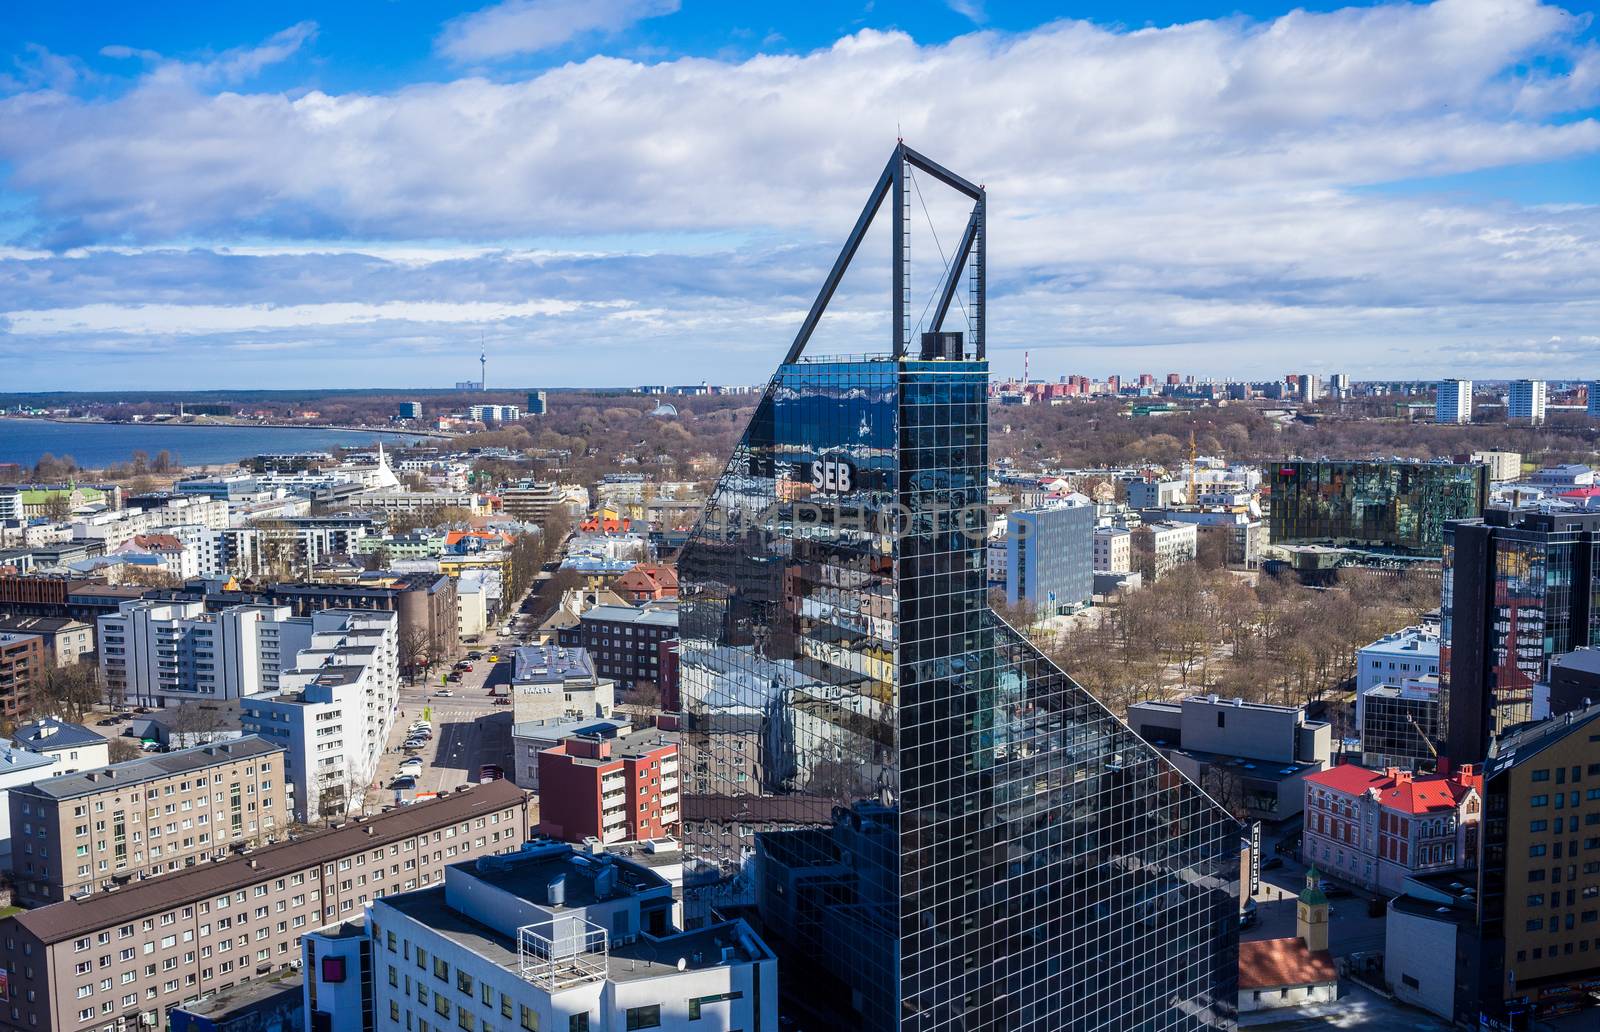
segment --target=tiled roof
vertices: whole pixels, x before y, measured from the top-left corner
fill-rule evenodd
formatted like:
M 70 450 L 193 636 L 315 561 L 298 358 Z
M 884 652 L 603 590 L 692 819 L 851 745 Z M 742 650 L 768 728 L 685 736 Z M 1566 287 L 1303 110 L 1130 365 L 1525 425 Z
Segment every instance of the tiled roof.
M 1304 780 L 1308 783 L 1352 795 L 1360 795 L 1370 790 L 1376 790 L 1378 803 L 1387 809 L 1415 815 L 1457 808 L 1469 791 L 1482 791 L 1482 773 L 1464 768 L 1447 775 L 1418 775 L 1390 770 L 1374 771 L 1352 764 L 1346 764 L 1308 776 Z
M 1343 764 L 1306 777 L 1304 782 L 1357 796 L 1371 788 L 1382 788 L 1389 780 L 1385 773 L 1372 771 L 1354 764 Z
M 1333 958 L 1328 951 L 1311 952 L 1299 937 L 1239 943 L 1239 989 L 1244 990 L 1268 989 L 1337 982 L 1338 974 Z

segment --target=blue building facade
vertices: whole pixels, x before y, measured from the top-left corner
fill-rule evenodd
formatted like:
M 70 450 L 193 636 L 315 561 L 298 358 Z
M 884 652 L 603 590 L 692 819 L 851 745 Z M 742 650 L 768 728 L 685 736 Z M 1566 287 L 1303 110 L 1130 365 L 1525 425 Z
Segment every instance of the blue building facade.
M 1026 606 L 1045 616 L 1077 610 L 1090 604 L 1093 593 L 1093 537 L 1096 524 L 1096 508 L 1086 500 L 1080 504 L 1067 503 L 1014 511 L 1007 518 L 1007 605 Z

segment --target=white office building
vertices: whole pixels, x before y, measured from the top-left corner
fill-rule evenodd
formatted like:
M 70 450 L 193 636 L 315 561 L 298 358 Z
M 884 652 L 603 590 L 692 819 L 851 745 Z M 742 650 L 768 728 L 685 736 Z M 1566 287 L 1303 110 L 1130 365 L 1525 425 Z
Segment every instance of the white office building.
M 310 643 L 296 655 L 293 665 L 281 672 L 278 691 L 241 699 L 241 726 L 246 734 L 256 734 L 286 749 L 286 779 L 294 794 L 292 805 L 296 819 L 311 822 L 339 817 L 363 809 L 367 786 L 373 781 L 396 715 L 399 689 L 398 614 L 391 612 L 331 609 L 312 614 Z
M 308 1000 L 317 1000 L 306 1015 L 308 1029 L 330 1021 L 348 983 L 371 987 L 375 1027 L 620 1032 L 645 1028 L 687 1032 L 777 1032 L 777 958 L 742 918 L 685 932 L 674 928 L 672 884 L 652 868 L 627 857 L 579 852 L 564 843 L 532 842 L 517 853 L 446 866 L 442 886 L 376 898 L 366 905 L 365 944 L 350 941 L 351 924 L 312 933 L 303 938 Z M 348 958 L 333 966 L 313 962 L 332 955 Z M 341 980 L 325 988 L 320 982 L 330 970 Z
M 1546 381 L 1526 379 L 1512 381 L 1509 386 L 1507 396 L 1507 419 L 1513 421 L 1524 421 L 1534 424 L 1541 424 L 1545 421 L 1547 393 Z
M 1472 396 L 1473 384 L 1471 380 L 1450 379 L 1440 381 L 1437 387 L 1435 417 L 1435 422 L 1442 424 L 1463 424 L 1472 422 Z
M 1438 624 L 1426 623 L 1392 632 L 1357 651 L 1357 673 L 1356 726 L 1361 728 L 1364 715 L 1365 695 L 1373 688 L 1386 685 L 1399 686 L 1408 680 L 1438 674 L 1440 658 L 1440 632 Z

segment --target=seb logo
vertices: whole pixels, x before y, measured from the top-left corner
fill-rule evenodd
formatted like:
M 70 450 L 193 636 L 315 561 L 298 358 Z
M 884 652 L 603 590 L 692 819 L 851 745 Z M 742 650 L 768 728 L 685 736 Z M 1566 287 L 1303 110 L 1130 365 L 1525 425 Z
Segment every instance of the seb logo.
M 849 461 L 842 459 L 818 459 L 811 462 L 811 477 L 813 491 L 822 492 L 848 493 L 854 489 L 856 474 L 855 468 Z

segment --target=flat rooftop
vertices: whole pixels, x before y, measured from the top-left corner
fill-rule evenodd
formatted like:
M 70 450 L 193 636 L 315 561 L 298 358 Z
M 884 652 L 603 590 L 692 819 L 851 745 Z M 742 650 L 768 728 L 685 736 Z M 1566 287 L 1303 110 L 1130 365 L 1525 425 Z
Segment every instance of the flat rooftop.
M 50 779 L 27 786 L 16 788 L 11 791 L 40 795 L 59 800 L 75 798 L 203 770 L 217 765 L 281 753 L 281 748 L 256 735 L 248 735 L 237 739 L 143 757 L 117 764 Z
M 532 645 L 515 648 L 512 681 L 516 684 L 560 684 L 569 680 L 594 679 L 595 673 L 592 659 L 586 649 L 551 645 Z

